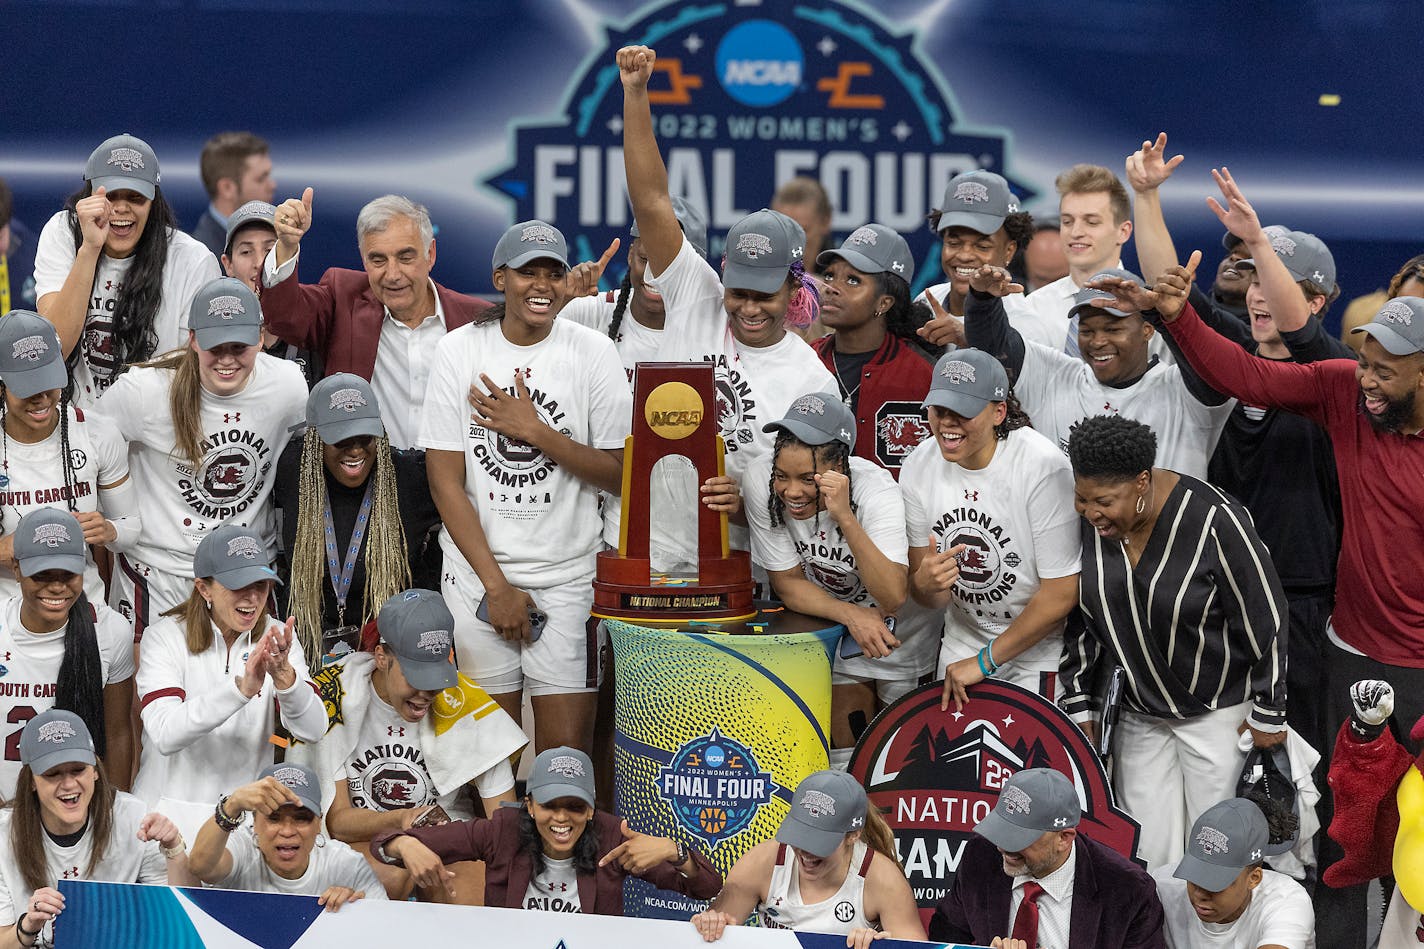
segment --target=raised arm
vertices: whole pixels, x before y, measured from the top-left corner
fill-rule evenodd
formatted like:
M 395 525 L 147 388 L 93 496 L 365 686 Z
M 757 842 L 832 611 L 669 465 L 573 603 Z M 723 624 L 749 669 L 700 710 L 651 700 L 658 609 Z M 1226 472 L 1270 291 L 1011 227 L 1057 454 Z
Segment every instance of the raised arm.
M 140 700 L 145 742 L 151 742 L 162 754 L 170 755 L 182 750 L 207 735 L 247 704 L 250 697 L 242 692 L 234 678 L 226 677 L 216 683 L 193 684 L 185 681 L 183 655 L 186 650 L 179 629 L 165 625 L 150 629 L 140 643 L 140 660 L 135 681 Z
M 1126 157 L 1126 177 L 1135 194 L 1133 210 L 1133 238 L 1144 280 L 1151 284 L 1170 267 L 1175 265 L 1178 259 L 1162 210 L 1159 189 L 1185 157 L 1179 154 L 1170 159 L 1165 158 L 1167 134 L 1161 131 L 1155 141 L 1144 141 L 1140 149 Z
M 1262 293 L 1269 307 L 1273 322 L 1282 333 L 1301 329 L 1311 317 L 1310 308 L 1294 279 L 1276 254 L 1271 238 L 1261 226 L 1256 213 L 1228 171 L 1224 166 L 1219 170 L 1213 169 L 1212 174 L 1226 202 L 1225 207 L 1213 197 L 1207 197 L 1207 204 L 1226 228 L 1242 240 L 1254 261 Z
M 307 187 L 300 198 L 289 198 L 278 207 L 274 220 L 278 239 L 264 261 L 262 275 L 262 304 L 265 330 L 292 345 L 326 354 L 336 307 L 336 294 L 333 275 L 330 271 L 316 284 L 302 285 L 298 278 L 300 241 L 313 224 L 313 188 Z
M 667 171 L 655 137 L 647 88 L 656 58 L 655 52 L 647 46 L 631 46 L 620 49 L 616 55 L 620 78 L 624 89 L 623 143 L 627 189 L 651 273 L 662 274 L 679 253 L 684 238 L 668 191 Z
M 95 273 L 109 233 L 109 220 L 112 209 L 104 187 L 100 186 L 89 196 L 77 201 L 74 212 L 80 225 L 81 241 L 64 282 L 58 291 L 45 294 L 37 300 L 36 310 L 54 325 L 64 353 L 67 358 L 81 338 L 87 317 Z M 68 227 L 60 227 L 54 238 L 61 239 L 68 238 Z M 41 241 L 41 251 L 48 241 Z
M 965 333 L 968 346 L 990 353 L 1003 364 L 1011 383 L 1016 383 L 1023 366 L 1026 345 L 1021 334 L 1010 323 L 1001 299 L 1007 293 L 1021 291 L 1021 285 L 1013 284 L 1006 269 L 985 265 L 970 276 L 970 290 L 965 305 Z

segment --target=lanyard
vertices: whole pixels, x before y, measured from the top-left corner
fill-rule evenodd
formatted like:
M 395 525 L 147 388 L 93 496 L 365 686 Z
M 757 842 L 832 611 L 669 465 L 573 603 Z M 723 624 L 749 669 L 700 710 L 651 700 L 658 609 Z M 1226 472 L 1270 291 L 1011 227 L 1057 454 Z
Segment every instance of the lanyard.
M 325 544 L 329 572 L 338 612 L 338 626 L 344 626 L 344 616 L 347 597 L 352 581 L 356 561 L 368 525 L 373 496 L 374 477 L 368 484 L 354 524 L 345 562 L 341 564 L 338 560 L 336 537 L 329 497 L 324 502 Z

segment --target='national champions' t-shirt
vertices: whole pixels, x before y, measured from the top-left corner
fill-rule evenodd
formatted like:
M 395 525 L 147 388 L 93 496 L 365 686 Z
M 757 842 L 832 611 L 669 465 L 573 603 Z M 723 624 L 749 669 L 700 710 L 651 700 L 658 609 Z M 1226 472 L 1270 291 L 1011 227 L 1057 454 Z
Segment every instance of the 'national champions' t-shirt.
M 565 913 L 581 913 L 581 904 L 572 857 L 559 860 L 546 857 L 544 859 L 544 870 L 530 878 L 522 908 Z
M 515 375 L 520 374 L 541 420 L 576 442 L 599 449 L 622 449 L 631 427 L 632 400 L 627 381 L 612 340 L 574 322 L 556 319 L 547 338 L 524 347 L 507 341 L 498 321 L 463 326 L 451 332 L 440 342 L 427 391 L 421 447 L 465 454 L 465 489 L 479 517 L 491 551 L 511 584 L 540 589 L 568 582 L 591 573 L 602 539 L 597 488 L 575 477 L 533 446 L 478 425 L 468 400 L 469 388 L 484 374 L 511 395 L 516 394 Z M 441 531 L 441 546 L 448 561 L 471 570 L 446 529 Z

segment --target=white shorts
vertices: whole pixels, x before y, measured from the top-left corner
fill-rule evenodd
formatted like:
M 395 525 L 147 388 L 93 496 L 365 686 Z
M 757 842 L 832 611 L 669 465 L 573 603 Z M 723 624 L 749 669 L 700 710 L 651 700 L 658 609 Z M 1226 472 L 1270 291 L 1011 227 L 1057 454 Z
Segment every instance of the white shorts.
M 888 706 L 920 685 L 920 677 L 912 675 L 905 675 L 897 678 L 881 679 L 848 675 L 833 669 L 832 674 L 832 686 L 861 684 L 872 686 L 875 690 L 878 702 L 882 706 Z
M 1009 660 L 1001 665 L 992 677 L 1035 692 L 1052 702 L 1056 696 L 1056 682 L 1058 667 L 1038 662 L 1023 663 L 1017 660 Z M 942 642 L 934 678 L 938 681 L 943 681 L 948 664 L 967 658 L 974 658 L 978 653 L 967 652 L 964 645 L 946 638 Z
M 140 640 L 146 628 L 159 620 L 164 612 L 187 601 L 193 590 L 193 578 L 177 576 L 165 573 L 125 554 L 118 554 L 115 559 L 116 567 L 112 574 L 109 601 L 109 605 L 128 619 L 133 625 L 135 643 Z
M 485 591 L 476 574 L 466 566 L 446 558 L 441 591 L 455 620 L 455 645 L 458 668 L 493 696 L 525 691 L 531 695 L 580 693 L 597 691 L 602 677 L 600 654 L 605 633 L 601 622 L 590 615 L 593 599 L 592 574 L 555 587 L 526 589 L 538 608 L 548 616 L 544 632 L 536 643 L 509 642 L 475 615 Z

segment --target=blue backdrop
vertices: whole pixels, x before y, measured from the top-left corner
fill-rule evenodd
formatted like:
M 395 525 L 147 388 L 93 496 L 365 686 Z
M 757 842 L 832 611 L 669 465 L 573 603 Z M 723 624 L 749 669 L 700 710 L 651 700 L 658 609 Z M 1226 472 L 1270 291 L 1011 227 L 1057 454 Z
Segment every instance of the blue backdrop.
M 80 182 L 83 159 L 102 138 L 125 129 L 150 140 L 162 161 L 165 189 L 190 227 L 206 202 L 196 173 L 200 144 L 215 130 L 246 127 L 272 140 L 279 199 L 314 186 L 316 223 L 303 256 L 308 280 L 328 265 L 359 266 L 353 228 L 356 209 L 376 193 L 400 191 L 431 206 L 439 231 L 438 280 L 462 290 L 489 291 L 488 254 L 503 226 L 544 211 L 589 254 L 626 229 L 614 118 L 622 103 L 610 52 L 629 40 L 647 39 L 699 84 L 659 86 L 679 103 L 655 105 L 665 152 L 679 148 L 678 185 L 706 197 L 716 230 L 765 202 L 780 178 L 804 170 L 831 183 L 840 235 L 874 215 L 905 229 L 937 200 L 948 173 L 983 164 L 1007 174 L 1035 211 L 1054 207 L 1053 177 L 1071 162 L 1091 161 L 1120 170 L 1125 154 L 1162 128 L 1188 160 L 1163 194 L 1180 251 L 1201 246 L 1214 266 L 1221 229 L 1205 206 L 1211 166 L 1228 163 L 1266 220 L 1317 232 L 1334 250 L 1346 298 L 1380 287 L 1402 260 L 1424 249 L 1423 124 L 1416 119 L 1424 78 L 1414 38 L 1417 4 L 1366 0 L 1280 4 L 1115 0 L 1070 4 L 1037 0 L 883 0 L 875 5 L 819 0 L 634 3 L 615 0 L 284 2 L 10 0 L 2 5 L 9 55 L 0 102 L 0 171 L 17 193 L 17 216 L 36 228 Z M 922 229 L 913 245 L 923 261 L 930 238 Z M 863 63 L 869 71 L 841 75 L 845 63 Z

